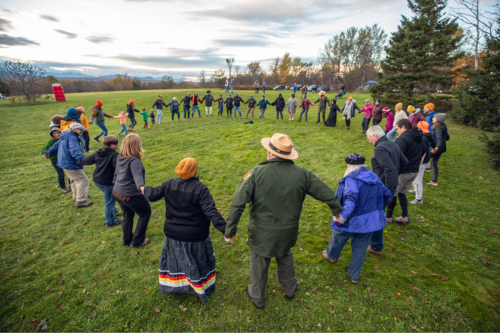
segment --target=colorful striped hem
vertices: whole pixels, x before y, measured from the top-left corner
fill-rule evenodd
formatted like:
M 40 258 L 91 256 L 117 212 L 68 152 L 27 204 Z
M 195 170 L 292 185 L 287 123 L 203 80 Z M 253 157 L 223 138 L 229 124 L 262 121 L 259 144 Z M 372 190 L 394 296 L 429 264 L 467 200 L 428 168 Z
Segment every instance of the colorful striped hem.
M 191 281 L 184 273 L 171 273 L 167 271 L 159 271 L 159 284 L 164 286 L 173 287 L 181 287 L 190 286 L 194 289 L 196 293 L 201 294 L 205 294 L 205 290 L 214 284 L 216 280 L 216 270 L 212 270 L 205 278 Z

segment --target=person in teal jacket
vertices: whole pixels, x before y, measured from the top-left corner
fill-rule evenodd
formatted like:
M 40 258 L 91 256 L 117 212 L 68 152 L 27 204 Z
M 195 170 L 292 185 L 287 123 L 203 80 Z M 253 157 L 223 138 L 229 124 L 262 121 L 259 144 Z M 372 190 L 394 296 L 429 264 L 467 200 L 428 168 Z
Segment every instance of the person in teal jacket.
M 49 158 L 53 167 L 56 171 L 58 175 L 58 180 L 60 188 L 63 193 L 67 193 L 71 191 L 66 187 L 65 182 L 65 178 L 63 169 L 57 166 L 57 153 Z M 45 155 L 45 154 L 60 138 L 61 132 L 58 127 L 53 127 L 50 131 L 51 138 L 43 148 L 42 147 L 41 153 Z
M 260 108 L 261 113 L 259 117 L 259 118 L 264 119 L 264 114 L 267 107 L 267 105 L 271 105 L 271 104 L 265 97 L 265 95 L 263 95 L 261 100 L 258 102 L 256 106 Z
M 140 113 L 142 116 L 142 120 L 143 120 L 145 124 L 144 123 L 144 128 L 149 128 L 148 125 L 148 119 L 149 115 L 146 110 L 146 108 L 143 108 L 142 112 Z

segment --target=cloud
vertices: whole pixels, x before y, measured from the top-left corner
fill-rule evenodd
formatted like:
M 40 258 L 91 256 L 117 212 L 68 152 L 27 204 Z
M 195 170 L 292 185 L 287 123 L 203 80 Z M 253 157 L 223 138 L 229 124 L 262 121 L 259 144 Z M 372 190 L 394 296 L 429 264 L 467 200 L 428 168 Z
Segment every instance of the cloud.
M 12 22 L 8 20 L 1 18 L 0 19 L 0 31 L 5 31 L 10 28 L 12 27 Z
M 272 44 L 265 38 L 258 39 L 256 38 L 240 38 L 238 39 L 217 39 L 212 41 L 214 44 L 220 47 L 257 47 L 266 46 Z
M 0 37 L 0 47 L 21 46 L 40 45 L 39 43 L 35 42 L 23 37 L 13 37 L 5 34 L 1 34 Z
M 114 38 L 108 36 L 100 35 L 93 35 L 86 38 L 89 42 L 96 44 L 106 43 L 110 43 L 114 41 Z
M 53 16 L 44 14 L 40 14 L 39 17 L 44 20 L 55 22 L 59 22 L 59 19 Z
M 77 37 L 78 35 L 78 34 L 65 31 L 64 30 L 56 29 L 55 31 L 60 33 L 64 35 L 69 39 L 73 39 Z

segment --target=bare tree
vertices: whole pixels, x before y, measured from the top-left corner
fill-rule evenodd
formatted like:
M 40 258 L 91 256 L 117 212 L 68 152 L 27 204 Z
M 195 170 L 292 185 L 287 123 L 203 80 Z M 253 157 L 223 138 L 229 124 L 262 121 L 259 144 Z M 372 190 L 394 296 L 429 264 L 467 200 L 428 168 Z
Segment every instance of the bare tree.
M 41 97 L 41 85 L 45 72 L 45 71 L 42 67 L 16 60 L 17 61 L 6 61 L 0 64 L 0 79 L 8 84 L 12 95 L 22 95 L 28 103 L 36 103 Z
M 452 8 L 453 13 L 457 18 L 466 28 L 466 34 L 468 38 L 472 43 L 474 51 L 475 61 L 474 67 L 476 72 L 478 70 L 479 62 L 480 47 L 485 47 L 485 42 L 487 38 L 491 38 L 494 33 L 494 25 L 495 21 L 490 12 L 480 10 L 479 5 L 480 0 L 455 0 L 459 6 L 458 8 Z
M 199 77 L 198 77 L 200 81 L 202 87 L 205 86 L 206 81 L 205 70 L 202 70 L 200 73 Z
M 231 73 L 233 64 L 234 62 L 234 58 L 226 58 L 226 62 L 229 70 L 229 77 L 231 77 Z
M 235 66 L 235 71 L 236 75 L 235 75 L 236 77 L 240 75 L 241 71 L 240 66 L 238 65 Z

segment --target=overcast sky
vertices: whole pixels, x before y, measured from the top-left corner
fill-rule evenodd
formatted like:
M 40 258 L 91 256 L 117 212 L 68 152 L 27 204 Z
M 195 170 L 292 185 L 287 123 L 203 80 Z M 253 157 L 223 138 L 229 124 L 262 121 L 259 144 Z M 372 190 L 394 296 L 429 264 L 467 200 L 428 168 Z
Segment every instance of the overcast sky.
M 396 31 L 402 15 L 411 15 L 405 0 L 343 0 L 339 1 L 319 0 L 214 0 L 210 1 L 148 0 L 0 0 L 0 58 L 30 61 L 43 65 L 47 71 L 76 71 L 96 76 L 128 72 L 133 75 L 158 77 L 165 74 L 180 78 L 184 75 L 195 78 L 202 69 L 209 74 L 219 68 L 227 69 L 225 58 L 234 57 L 235 63 L 245 70 L 247 62 L 262 61 L 263 70 L 268 70 L 271 60 L 288 52 L 305 60 L 317 62 L 317 57 L 325 42 L 334 35 L 352 26 L 361 27 L 378 23 L 388 33 Z M 485 5 L 495 0 L 484 0 Z

